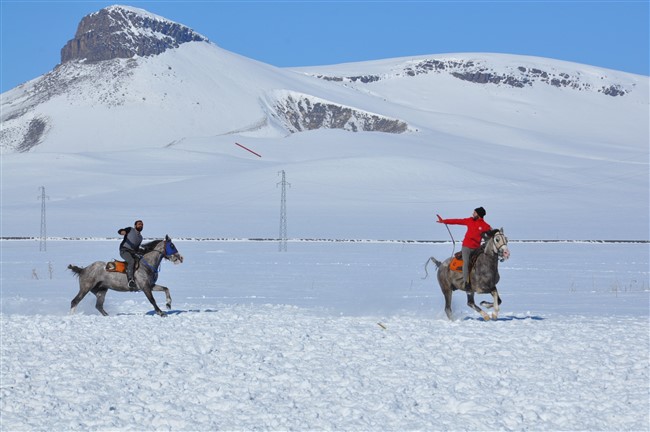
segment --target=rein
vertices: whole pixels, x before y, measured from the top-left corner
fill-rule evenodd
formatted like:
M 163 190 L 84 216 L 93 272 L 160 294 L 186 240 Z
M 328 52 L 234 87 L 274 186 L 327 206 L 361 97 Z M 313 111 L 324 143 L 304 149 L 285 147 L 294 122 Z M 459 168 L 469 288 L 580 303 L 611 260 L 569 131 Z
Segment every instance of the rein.
M 164 241 L 164 247 L 165 245 L 164 251 L 166 252 L 162 252 L 158 250 L 154 249 L 150 252 L 155 252 L 159 254 L 160 254 L 160 261 L 159 259 L 157 268 L 148 263 L 144 256 L 141 259 L 141 260 L 147 268 L 153 272 L 154 283 L 155 281 L 156 283 L 159 274 L 162 261 L 162 258 L 167 258 L 165 257 L 169 256 L 167 252 L 167 241 Z

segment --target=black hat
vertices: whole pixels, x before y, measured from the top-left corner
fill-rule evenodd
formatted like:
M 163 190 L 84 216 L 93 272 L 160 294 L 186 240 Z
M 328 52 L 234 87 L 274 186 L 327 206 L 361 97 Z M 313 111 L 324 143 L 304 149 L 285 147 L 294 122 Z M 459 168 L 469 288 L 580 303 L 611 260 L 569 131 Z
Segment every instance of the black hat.
M 483 207 L 479 207 L 474 210 L 479 216 L 479 217 L 483 218 L 486 214 L 486 212 L 484 208 Z

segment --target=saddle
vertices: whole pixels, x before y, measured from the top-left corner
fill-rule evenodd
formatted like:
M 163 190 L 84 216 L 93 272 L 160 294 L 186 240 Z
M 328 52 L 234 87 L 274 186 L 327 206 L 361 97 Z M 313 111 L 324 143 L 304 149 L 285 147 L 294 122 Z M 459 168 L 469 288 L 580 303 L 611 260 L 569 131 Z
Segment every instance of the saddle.
M 106 271 L 111 272 L 126 273 L 126 262 L 124 261 L 112 260 L 114 261 L 107 262 L 105 268 Z M 137 270 L 139 267 L 139 260 L 137 260 L 136 263 L 134 270 Z
M 449 269 L 452 271 L 462 273 L 463 263 L 462 252 L 456 252 L 453 257 L 449 265 Z M 477 259 L 479 255 L 483 252 L 485 248 L 485 244 L 483 244 L 478 248 L 470 255 L 469 270 L 470 272 L 474 266 Z
M 449 265 L 449 268 L 451 271 L 458 272 L 462 273 L 463 263 L 462 257 L 462 253 L 458 252 L 453 256 L 452 260 Z

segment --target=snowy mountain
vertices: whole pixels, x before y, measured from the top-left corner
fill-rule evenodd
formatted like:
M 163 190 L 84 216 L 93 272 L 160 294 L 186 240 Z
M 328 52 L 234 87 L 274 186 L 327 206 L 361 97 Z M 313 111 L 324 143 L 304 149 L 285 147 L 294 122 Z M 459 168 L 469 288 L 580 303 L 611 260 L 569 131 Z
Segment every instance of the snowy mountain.
M 519 238 L 571 238 L 648 239 L 648 77 L 542 58 L 494 54 L 433 55 L 319 67 L 281 69 L 228 52 L 193 30 L 143 10 L 115 5 L 83 18 L 73 39 L 62 48 L 61 63 L 53 71 L 2 94 L 1 150 L 3 155 L 3 235 L 37 235 L 40 208 L 32 198 L 42 184 L 50 197 L 48 228 L 51 235 L 104 235 L 137 217 L 151 221 L 154 231 L 166 231 L 175 236 L 276 236 L 279 208 L 278 171 L 284 170 L 291 185 L 288 195 L 289 237 L 444 239 L 448 234 L 433 223 L 436 212 L 448 217 L 466 217 L 480 204 L 488 209 L 487 221 Z M 255 150 L 262 158 L 244 151 L 237 142 Z

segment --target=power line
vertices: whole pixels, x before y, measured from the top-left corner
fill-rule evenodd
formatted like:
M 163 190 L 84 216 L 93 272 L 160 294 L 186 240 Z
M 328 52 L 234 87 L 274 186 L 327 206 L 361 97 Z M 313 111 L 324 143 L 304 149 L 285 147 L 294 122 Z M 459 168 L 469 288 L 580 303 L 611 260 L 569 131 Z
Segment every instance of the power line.
M 275 185 L 281 185 L 281 205 L 280 218 L 279 241 L 279 251 L 287 251 L 287 225 L 286 202 L 286 186 L 291 184 L 286 182 L 286 178 L 285 171 L 283 170 L 277 173 L 282 176 L 282 181 Z
M 39 190 L 41 191 L 41 195 L 36 198 L 41 200 L 41 219 L 40 234 L 39 251 L 46 251 L 46 242 L 47 238 L 46 231 L 46 211 L 45 200 L 50 198 L 45 193 L 45 187 L 40 185 Z

